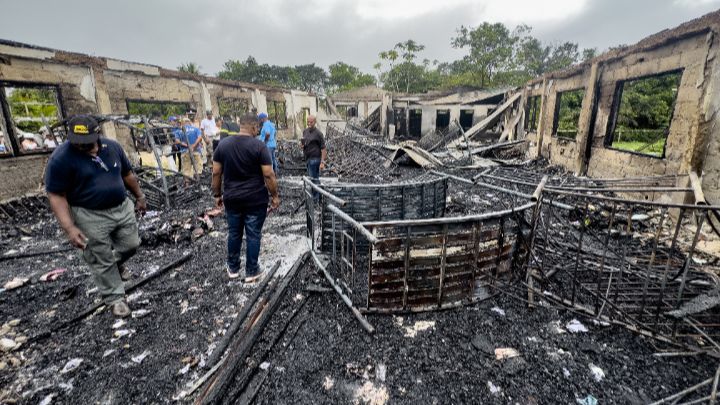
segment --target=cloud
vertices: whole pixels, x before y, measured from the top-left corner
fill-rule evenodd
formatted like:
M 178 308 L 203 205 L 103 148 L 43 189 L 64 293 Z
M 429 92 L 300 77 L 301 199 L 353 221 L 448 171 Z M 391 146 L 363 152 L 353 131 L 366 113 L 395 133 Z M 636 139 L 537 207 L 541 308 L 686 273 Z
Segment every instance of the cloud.
M 531 25 L 536 36 L 547 42 L 573 41 L 584 47 L 597 47 L 602 50 L 619 44 L 631 44 L 646 36 L 696 17 L 720 7 L 720 0 L 557 0 L 541 2 L 534 0 L 369 0 L 206 0 L 202 2 L 191 0 L 116 1 L 90 0 L 66 0 L 62 2 L 26 0 L 3 3 L 5 20 L 0 26 L 0 38 L 66 50 L 160 65 L 170 68 L 192 61 L 200 65 L 204 73 L 215 74 L 229 58 L 244 60 L 250 54 L 262 63 L 293 65 L 312 63 L 325 67 L 337 61 L 344 61 L 371 73 L 380 51 L 390 49 L 397 42 L 412 39 L 426 46 L 420 57 L 432 60 L 449 61 L 462 57 L 463 51 L 452 49 L 450 42 L 460 25 L 475 26 L 484 21 L 503 22 L 511 27 L 523 23 Z M 82 24 L 69 24 L 81 14 Z

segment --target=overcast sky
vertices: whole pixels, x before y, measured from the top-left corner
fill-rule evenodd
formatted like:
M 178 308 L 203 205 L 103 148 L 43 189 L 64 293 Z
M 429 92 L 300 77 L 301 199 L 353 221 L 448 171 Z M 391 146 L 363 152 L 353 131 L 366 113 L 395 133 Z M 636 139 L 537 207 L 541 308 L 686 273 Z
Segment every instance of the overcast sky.
M 462 51 L 452 49 L 450 41 L 459 25 L 474 26 L 484 21 L 504 23 L 511 27 L 521 23 L 532 25 L 534 35 L 546 42 L 573 41 L 584 47 L 596 47 L 601 51 L 611 46 L 634 43 L 644 37 L 720 8 L 720 0 L 375 0 L 73 0 L 59 1 L 37 0 L 0 0 L 3 20 L 0 24 L 0 38 L 65 50 L 153 64 L 173 69 L 183 62 L 196 61 L 204 74 L 216 74 L 227 59 L 244 59 L 250 54 L 262 63 L 289 65 L 312 63 L 325 67 L 337 61 L 344 61 L 371 73 L 380 51 L 390 49 L 397 42 L 413 39 L 427 47 L 419 56 L 431 60 L 450 61 L 462 56 Z

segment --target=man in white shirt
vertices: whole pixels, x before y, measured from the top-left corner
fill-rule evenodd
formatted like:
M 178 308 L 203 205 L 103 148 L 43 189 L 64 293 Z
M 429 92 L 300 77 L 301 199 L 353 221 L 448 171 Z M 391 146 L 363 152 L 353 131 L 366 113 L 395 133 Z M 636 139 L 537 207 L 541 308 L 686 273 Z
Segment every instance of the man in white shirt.
M 213 117 L 213 112 L 208 110 L 206 113 L 206 118 L 201 121 L 200 125 L 200 129 L 204 139 L 210 139 L 212 143 L 212 147 L 208 146 L 208 159 L 212 158 L 213 151 L 215 150 L 219 142 L 219 138 L 220 132 Z

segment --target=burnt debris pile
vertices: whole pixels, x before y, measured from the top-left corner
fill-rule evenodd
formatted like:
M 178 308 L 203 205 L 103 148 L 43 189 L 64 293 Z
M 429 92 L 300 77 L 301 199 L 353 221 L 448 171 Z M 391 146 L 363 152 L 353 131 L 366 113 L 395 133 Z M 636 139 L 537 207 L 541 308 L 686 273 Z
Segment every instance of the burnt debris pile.
M 0 340 L 0 403 L 109 402 L 278 403 L 291 398 L 300 403 L 376 403 L 569 402 L 648 403 L 659 399 L 693 401 L 711 395 L 720 351 L 717 237 L 710 222 L 720 208 L 706 203 L 694 175 L 604 179 L 577 177 L 539 160 L 524 162 L 524 143 L 505 144 L 465 139 L 459 128 L 416 142 L 395 142 L 359 129 L 356 125 L 329 124 L 327 135 L 328 164 L 317 185 L 308 179 L 298 141 L 279 142 L 281 208 L 267 215 L 260 262 L 269 275 L 255 288 L 228 279 L 224 270 L 227 227 L 222 211 L 214 208 L 207 172 L 195 179 L 147 166 L 139 170 L 145 194 L 158 193 L 157 205 L 138 221 L 142 243 L 139 255 L 128 264 L 135 277 L 127 286 L 132 316 L 119 322 L 104 311 L 81 260 L 70 248 L 42 196 L 30 196 L 0 204 L 0 282 Z

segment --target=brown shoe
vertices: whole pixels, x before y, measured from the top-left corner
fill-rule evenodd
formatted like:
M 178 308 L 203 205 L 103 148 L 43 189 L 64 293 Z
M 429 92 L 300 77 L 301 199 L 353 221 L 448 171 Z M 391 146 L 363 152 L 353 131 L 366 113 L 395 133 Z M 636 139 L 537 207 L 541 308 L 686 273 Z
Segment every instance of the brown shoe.
M 124 264 L 121 264 L 117 266 L 120 274 L 120 276 L 123 281 L 127 281 L 131 279 L 132 278 L 132 274 L 131 273 Z
M 111 310 L 114 316 L 121 318 L 128 317 L 131 313 L 130 309 L 125 301 L 118 301 L 112 304 L 111 305 Z

